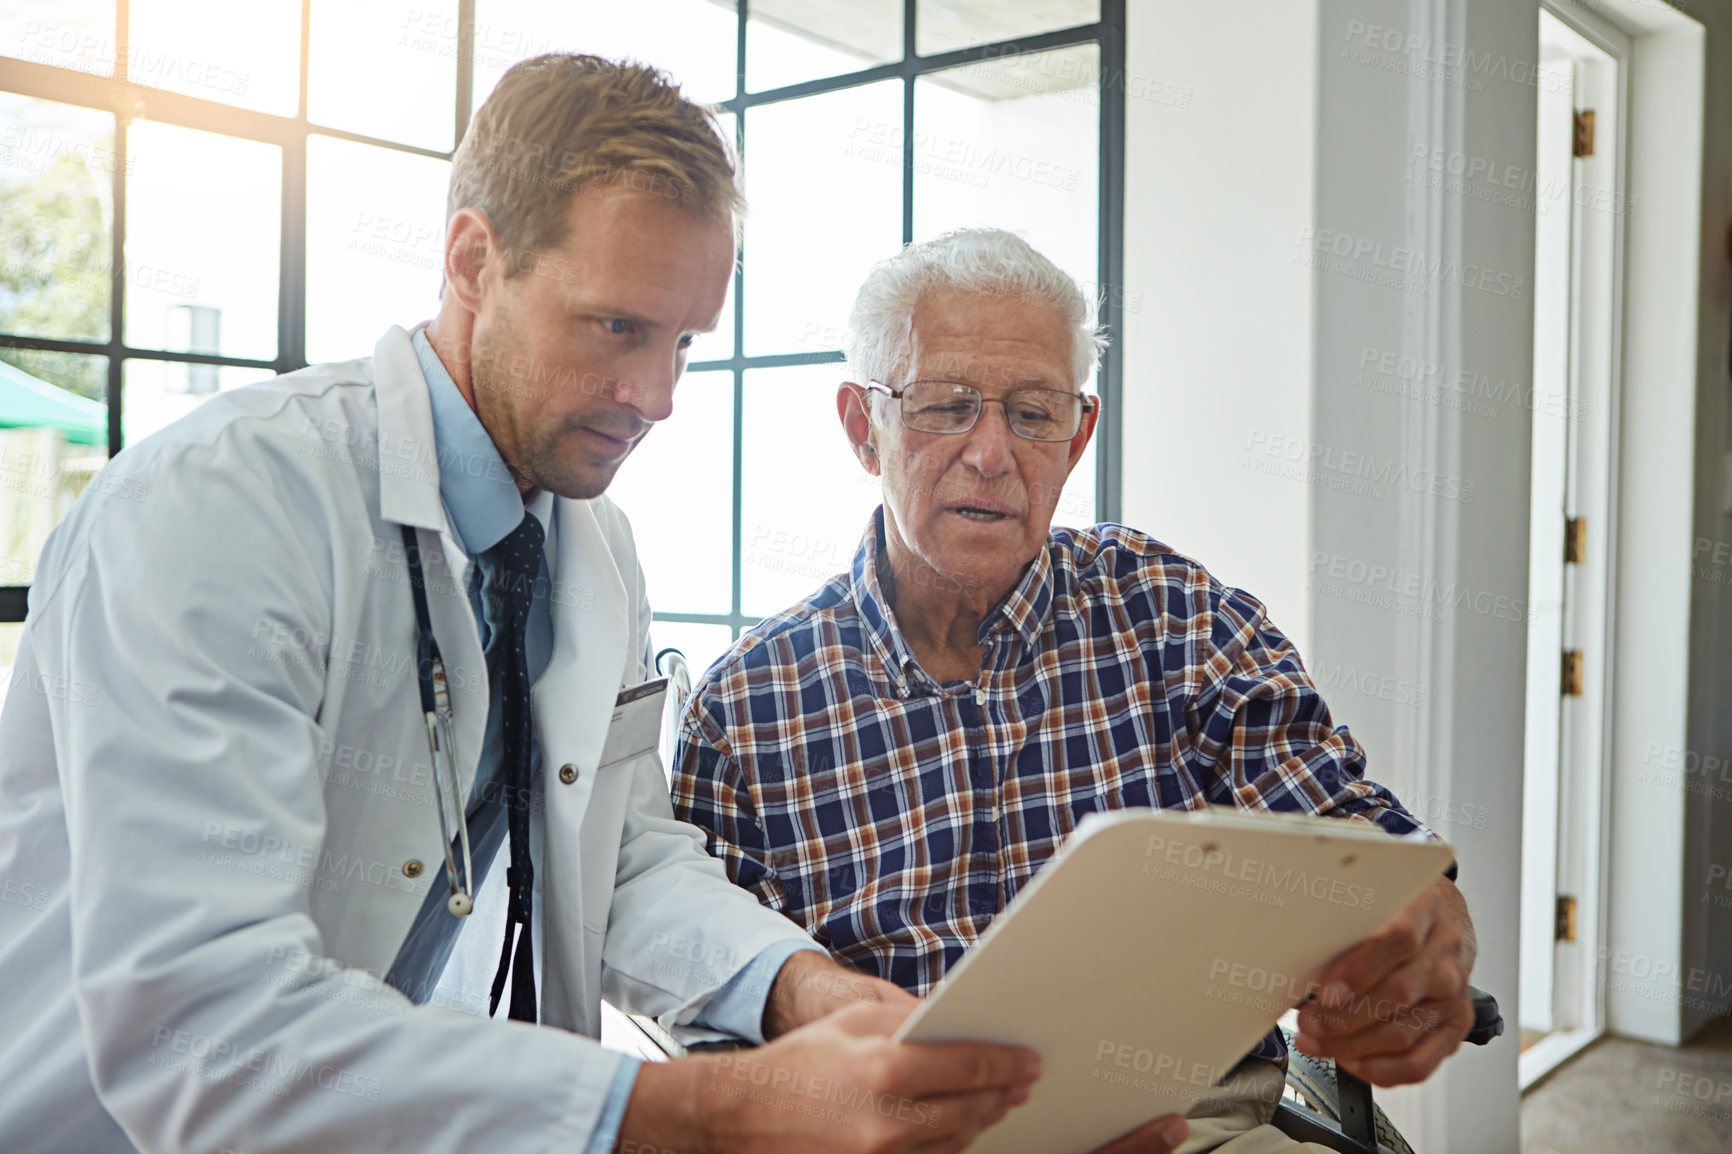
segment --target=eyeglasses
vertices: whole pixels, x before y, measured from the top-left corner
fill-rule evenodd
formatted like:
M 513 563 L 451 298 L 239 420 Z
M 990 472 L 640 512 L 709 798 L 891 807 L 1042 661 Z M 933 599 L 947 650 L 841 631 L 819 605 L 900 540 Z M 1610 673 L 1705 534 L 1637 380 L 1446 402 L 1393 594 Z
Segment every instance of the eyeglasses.
M 1006 420 L 1014 434 L 1033 441 L 1067 441 L 1079 432 L 1084 414 L 1098 408 L 1098 399 L 1055 390 L 1033 388 L 1015 389 L 1005 397 L 988 399 L 973 385 L 949 381 L 919 380 L 895 390 L 875 380 L 868 383 L 865 391 L 878 392 L 899 401 L 903 425 L 917 431 L 945 434 L 963 434 L 974 427 L 985 404 L 996 403 L 1003 407 Z

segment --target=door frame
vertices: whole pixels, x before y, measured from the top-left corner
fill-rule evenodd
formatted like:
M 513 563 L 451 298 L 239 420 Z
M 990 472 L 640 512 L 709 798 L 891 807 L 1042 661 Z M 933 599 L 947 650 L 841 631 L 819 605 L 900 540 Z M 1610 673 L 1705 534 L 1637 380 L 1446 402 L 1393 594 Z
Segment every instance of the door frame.
M 1579 406 L 1567 431 L 1565 503 L 1587 521 L 1587 562 L 1566 568 L 1563 644 L 1583 653 L 1583 693 L 1560 705 L 1556 891 L 1577 898 L 1577 933 L 1574 945 L 1552 944 L 1552 1031 L 1518 1058 L 1518 1079 L 1524 1092 L 1601 1035 L 1606 1027 L 1604 972 L 1608 921 L 1612 743 L 1611 670 L 1616 669 L 1616 549 L 1619 501 L 1619 431 L 1622 412 L 1626 217 L 1628 177 L 1627 129 L 1632 57 L 1630 37 L 1622 30 L 1575 5 L 1543 0 L 1540 9 L 1610 59 L 1617 73 L 1610 84 L 1595 74 L 1595 60 L 1576 57 L 1574 108 L 1595 107 L 1600 154 L 1610 151 L 1610 161 L 1573 173 L 1568 374 L 1571 405 Z M 1609 204 L 1596 210 L 1594 193 L 1608 193 Z M 1578 187 L 1590 193 L 1587 206 L 1574 197 Z

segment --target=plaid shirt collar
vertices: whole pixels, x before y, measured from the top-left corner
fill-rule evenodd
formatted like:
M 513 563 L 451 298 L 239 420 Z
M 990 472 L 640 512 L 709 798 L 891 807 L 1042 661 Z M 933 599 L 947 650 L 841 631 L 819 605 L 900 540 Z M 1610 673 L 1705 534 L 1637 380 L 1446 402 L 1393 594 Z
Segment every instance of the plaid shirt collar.
M 889 598 L 879 575 L 879 564 L 888 560 L 883 552 L 884 512 L 882 504 L 873 514 L 851 565 L 852 595 L 873 651 L 900 687 L 909 681 L 908 672 L 919 664 L 895 621 Z M 1054 541 L 1050 531 L 1046 543 L 1026 569 L 1017 584 L 987 615 L 980 627 L 979 642 L 989 646 L 993 634 L 1001 629 L 1014 633 L 1027 645 L 1034 646 L 1049 616 L 1063 573 L 1054 564 Z

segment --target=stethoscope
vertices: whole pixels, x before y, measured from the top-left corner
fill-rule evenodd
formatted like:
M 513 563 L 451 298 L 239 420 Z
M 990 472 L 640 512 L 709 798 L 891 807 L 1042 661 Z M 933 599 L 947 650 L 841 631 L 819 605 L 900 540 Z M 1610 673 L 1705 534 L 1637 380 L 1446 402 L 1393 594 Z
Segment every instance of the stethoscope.
M 437 807 L 450 892 L 446 906 L 451 914 L 460 918 L 471 913 L 474 903 L 473 876 L 470 841 L 457 773 L 453 717 L 443 663 L 432 631 L 416 534 L 412 527 L 402 524 L 401 531 L 405 546 L 417 621 L 417 671 L 421 704 L 425 718 Z M 460 883 L 447 808 L 447 787 L 450 791 L 463 867 Z

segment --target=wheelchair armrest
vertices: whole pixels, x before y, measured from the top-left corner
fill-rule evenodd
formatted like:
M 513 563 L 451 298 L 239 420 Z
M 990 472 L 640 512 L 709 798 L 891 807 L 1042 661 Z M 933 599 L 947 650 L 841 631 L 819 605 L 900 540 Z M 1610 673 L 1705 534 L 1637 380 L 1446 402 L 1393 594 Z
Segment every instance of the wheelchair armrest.
M 1504 1023 L 1498 1003 L 1494 996 L 1475 987 L 1469 986 L 1474 1012 L 1473 1026 L 1464 1040 L 1475 1045 L 1485 1045 L 1504 1033 Z

